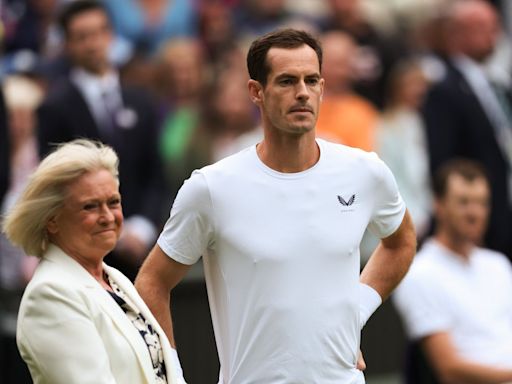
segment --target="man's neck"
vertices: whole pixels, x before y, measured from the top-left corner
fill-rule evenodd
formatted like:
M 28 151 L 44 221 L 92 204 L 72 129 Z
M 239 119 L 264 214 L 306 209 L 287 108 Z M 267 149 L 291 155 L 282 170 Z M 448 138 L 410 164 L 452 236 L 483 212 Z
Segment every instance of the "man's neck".
M 474 243 L 466 239 L 458 239 L 443 232 L 439 232 L 435 235 L 434 239 L 441 244 L 455 254 L 456 254 L 466 261 L 469 261 L 469 257 L 475 245 Z
M 113 68 L 109 67 L 106 67 L 98 70 L 92 71 L 88 69 L 81 66 L 76 66 L 72 69 L 77 72 L 80 72 L 88 76 L 93 77 L 100 79 L 115 74 L 116 72 Z
M 304 171 L 312 167 L 319 161 L 320 155 L 320 150 L 314 136 L 314 131 L 295 136 L 291 135 L 282 135 L 274 133 L 265 132 L 265 138 L 257 147 L 257 153 L 261 161 L 270 168 L 283 173 L 295 173 Z

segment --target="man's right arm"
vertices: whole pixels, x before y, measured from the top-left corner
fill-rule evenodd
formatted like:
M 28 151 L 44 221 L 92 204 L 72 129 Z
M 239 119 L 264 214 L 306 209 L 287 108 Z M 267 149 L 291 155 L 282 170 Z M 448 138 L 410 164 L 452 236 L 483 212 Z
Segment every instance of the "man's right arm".
M 171 313 L 170 305 L 171 291 L 183 278 L 191 267 L 178 262 L 167 256 L 158 245 L 155 245 L 139 271 L 135 282 L 135 286 L 139 293 L 166 334 L 173 348 L 176 348 L 174 338 Z
M 448 332 L 440 332 L 429 335 L 422 339 L 421 344 L 427 358 L 439 377 L 441 383 L 491 384 L 503 384 L 512 383 L 512 369 L 502 369 L 495 367 L 474 363 L 464 359 L 457 353 L 450 336 Z

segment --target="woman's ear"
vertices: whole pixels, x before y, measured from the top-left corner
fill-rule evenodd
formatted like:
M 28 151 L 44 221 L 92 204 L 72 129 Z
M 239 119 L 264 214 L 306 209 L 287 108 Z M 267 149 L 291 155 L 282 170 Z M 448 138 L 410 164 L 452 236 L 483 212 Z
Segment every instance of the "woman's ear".
M 53 216 L 53 217 L 49 219 L 47 223 L 46 228 L 49 234 L 56 234 L 58 231 L 58 226 L 57 221 L 55 216 Z

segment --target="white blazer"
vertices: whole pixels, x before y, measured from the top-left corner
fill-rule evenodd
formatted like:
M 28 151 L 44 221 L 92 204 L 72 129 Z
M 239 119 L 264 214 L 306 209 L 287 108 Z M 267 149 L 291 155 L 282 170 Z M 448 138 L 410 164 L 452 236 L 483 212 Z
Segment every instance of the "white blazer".
M 55 245 L 50 245 L 25 291 L 20 305 L 17 328 L 17 343 L 22 357 L 28 366 L 35 384 L 155 384 L 155 375 L 148 349 L 142 337 L 123 311 L 106 290 L 77 262 Z M 171 360 L 171 346 L 165 334 L 137 292 L 134 286 L 121 272 L 104 264 L 104 269 L 134 303 L 159 334 L 166 366 L 168 383 L 176 384 L 175 368 Z

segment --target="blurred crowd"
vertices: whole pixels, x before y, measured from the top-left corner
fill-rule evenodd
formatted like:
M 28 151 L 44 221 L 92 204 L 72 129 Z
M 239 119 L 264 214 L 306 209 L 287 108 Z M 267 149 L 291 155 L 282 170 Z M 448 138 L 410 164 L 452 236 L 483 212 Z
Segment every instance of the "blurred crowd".
M 0 3 L 1 80 L 0 123 L 0 194 L 1 212 L 7 211 L 23 188 L 29 174 L 54 144 L 80 136 L 101 140 L 113 146 L 120 156 L 121 189 L 126 225 L 112 262 L 132 279 L 166 218 L 176 192 L 192 171 L 260 141 L 259 114 L 247 95 L 246 51 L 253 38 L 277 28 L 289 27 L 307 30 L 319 37 L 325 51 L 322 72 L 326 85 L 317 128 L 318 137 L 375 152 L 390 166 L 413 218 L 420 242 L 433 232 L 431 174 L 446 161 L 459 156 L 472 159 L 484 166 L 490 180 L 492 204 L 488 230 L 481 243 L 512 258 L 512 54 L 510 1 L 461 0 L 102 0 L 107 16 L 68 25 L 60 10 L 73 0 L 5 0 Z M 14 336 L 16 306 L 35 262 L 0 238 L 1 334 Z M 470 8 L 459 5 L 465 1 L 475 3 Z

